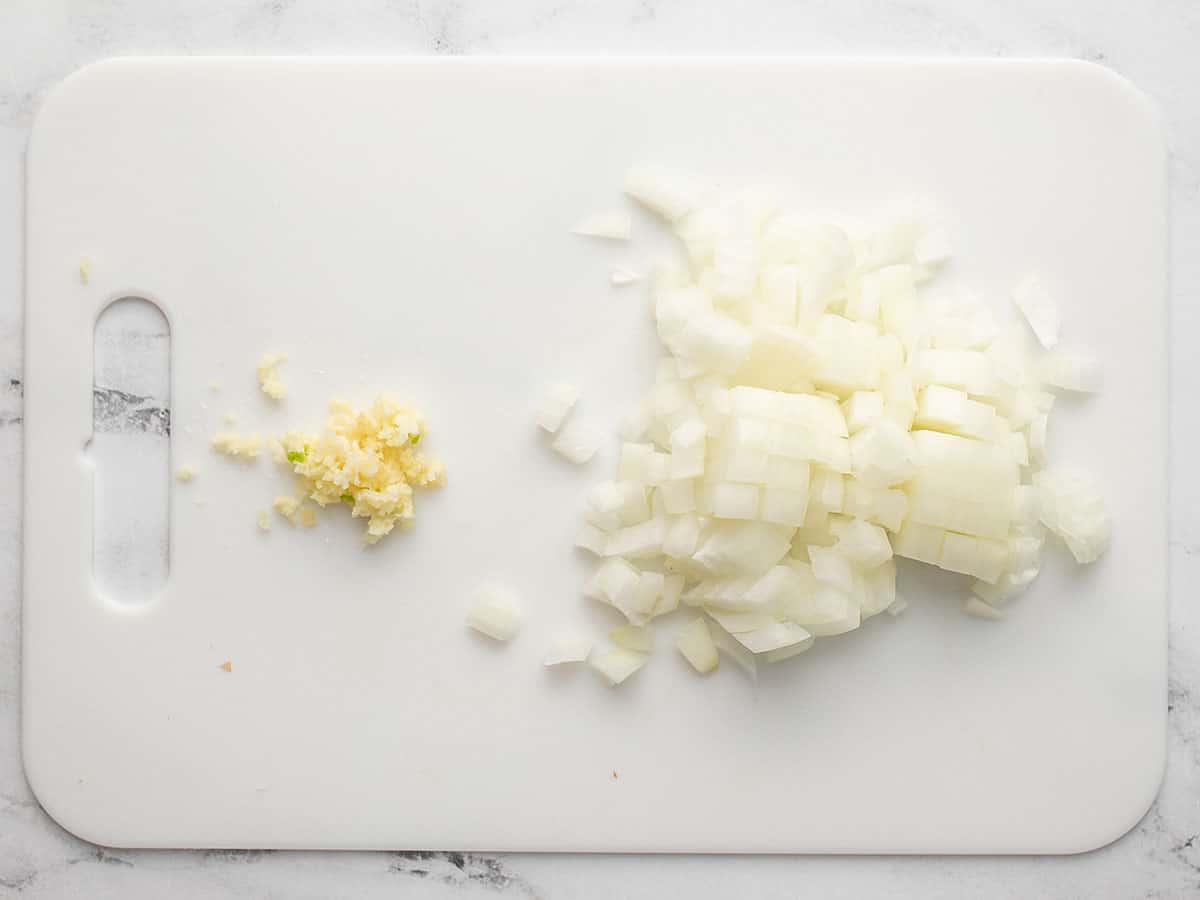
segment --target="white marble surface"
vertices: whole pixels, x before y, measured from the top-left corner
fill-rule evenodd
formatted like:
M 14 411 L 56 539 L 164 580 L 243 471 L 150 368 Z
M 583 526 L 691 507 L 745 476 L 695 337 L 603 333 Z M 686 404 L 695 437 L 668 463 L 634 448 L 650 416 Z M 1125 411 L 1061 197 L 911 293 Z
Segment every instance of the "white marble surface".
M 1190 600 L 1190 582 L 1200 575 L 1200 475 L 1191 464 L 1200 415 L 1189 389 L 1200 381 L 1200 361 L 1191 346 L 1200 318 L 1192 299 L 1200 289 L 1200 6 L 1191 0 L 1122 4 L 1081 0 L 941 0 L 822 2 L 619 0 L 604 3 L 579 0 L 362 0 L 334 3 L 323 0 L 5 0 L 0 3 L 0 897 L 57 898 L 224 897 L 321 898 L 514 896 L 544 898 L 702 896 L 857 898 L 867 896 L 1066 898 L 1196 897 L 1200 890 L 1200 615 Z M 21 376 L 21 207 L 24 147 L 32 118 L 45 91 L 72 70 L 91 60 L 119 54 L 230 53 L 473 53 L 769 53 L 1082 57 L 1101 62 L 1129 77 L 1160 103 L 1171 144 L 1172 258 L 1171 668 L 1169 757 L 1165 785 L 1153 809 L 1130 834 L 1107 848 L 1084 856 L 1060 858 L 796 858 L 433 855 L 423 854 L 104 851 L 80 841 L 58 828 L 33 801 L 21 772 L 18 735 Z

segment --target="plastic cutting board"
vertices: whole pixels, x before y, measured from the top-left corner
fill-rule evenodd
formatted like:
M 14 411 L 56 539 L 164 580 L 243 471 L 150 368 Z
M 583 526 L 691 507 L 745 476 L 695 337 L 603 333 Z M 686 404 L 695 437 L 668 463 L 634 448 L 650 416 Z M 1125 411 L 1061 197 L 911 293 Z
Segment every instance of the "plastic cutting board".
M 29 780 L 47 811 L 73 833 L 106 845 L 599 851 L 1076 852 L 1116 839 L 1146 811 L 1159 785 L 1164 755 L 1166 647 L 1165 157 L 1162 133 L 1146 99 L 1106 69 L 1073 62 L 927 62 L 751 60 L 326 60 L 120 59 L 83 69 L 46 99 L 28 149 L 23 746 Z M 611 265 L 647 266 L 648 254 L 567 234 L 584 214 L 626 204 L 618 190 L 628 165 L 650 161 L 780 191 L 788 207 L 864 218 L 911 194 L 940 208 L 957 251 L 946 278 L 973 286 L 1000 311 L 1019 277 L 1037 271 L 1061 299 L 1066 343 L 1095 350 L 1106 362 L 1107 390 L 1090 402 L 1060 402 L 1051 430 L 1051 458 L 1088 467 L 1104 480 L 1116 523 L 1112 552 L 1084 571 L 1053 553 L 1035 587 L 1000 624 L 963 617 L 945 579 L 907 577 L 911 609 L 763 671 L 755 686 L 728 664 L 712 679 L 693 676 L 661 630 L 653 662 L 618 691 L 587 672 L 543 671 L 540 655 L 557 632 L 613 624 L 579 594 L 590 565 L 571 545 L 585 490 L 615 469 L 616 437 L 581 471 L 549 453 L 532 422 L 532 401 L 544 379 L 571 379 L 584 391 L 577 415 L 607 430 L 652 378 L 654 345 L 644 289 L 609 286 Z M 170 580 L 155 601 L 138 607 L 98 593 L 92 581 L 91 358 L 93 321 L 109 301 L 132 294 L 157 302 L 172 326 L 172 464 L 195 463 L 198 480 L 171 486 Z M 286 485 L 269 461 L 240 467 L 207 448 L 226 405 L 263 433 L 320 423 L 331 396 L 364 400 L 386 388 L 422 407 L 451 482 L 442 493 L 419 496 L 417 528 L 365 552 L 347 516 L 327 514 L 318 529 L 257 532 L 253 514 Z M 527 624 L 511 646 L 494 646 L 462 626 L 471 590 L 496 581 L 523 597 Z M 270 349 L 287 350 L 290 398 L 275 408 L 256 391 L 253 364 Z M 650 217 L 638 212 L 637 233 L 662 242 Z M 95 260 L 89 284 L 79 283 L 82 254 Z

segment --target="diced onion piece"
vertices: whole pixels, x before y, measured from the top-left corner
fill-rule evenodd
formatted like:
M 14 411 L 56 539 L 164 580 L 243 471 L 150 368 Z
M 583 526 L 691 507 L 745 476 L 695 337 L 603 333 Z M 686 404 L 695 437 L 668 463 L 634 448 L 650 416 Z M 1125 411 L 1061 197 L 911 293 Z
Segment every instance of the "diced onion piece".
M 836 549 L 860 567 L 870 569 L 881 565 L 893 556 L 893 552 L 887 534 L 882 527 L 859 519 L 853 519 L 832 529 L 838 538 Z
M 1099 360 L 1088 354 L 1055 351 L 1047 354 L 1039 362 L 1038 373 L 1043 383 L 1069 391 L 1092 393 L 1098 392 L 1101 388 L 1103 379 Z
M 908 480 L 915 471 L 915 448 L 908 432 L 889 419 L 880 419 L 856 433 L 849 441 L 852 469 L 856 478 L 869 487 L 888 488 Z
M 860 607 L 849 594 L 831 585 L 819 584 L 811 593 L 790 596 L 783 606 L 782 613 L 786 618 L 801 625 L 810 633 L 816 636 L 831 636 L 845 633 L 859 627 L 861 623 Z
M 852 394 L 843 405 L 848 430 L 852 435 L 884 416 L 884 394 L 879 391 L 859 391 Z
M 648 653 L 653 650 L 654 642 L 653 628 L 646 626 L 641 626 L 625 625 L 612 629 L 609 636 L 614 644 L 625 649 Z
M 766 523 L 727 521 L 714 524 L 701 541 L 692 559 L 704 570 L 713 575 L 762 574 L 787 554 L 794 528 Z
M 716 645 L 713 640 L 707 621 L 702 617 L 697 617 L 680 631 L 675 642 L 678 650 L 698 673 L 705 674 L 716 670 L 720 664 Z
M 569 461 L 578 465 L 585 463 L 592 458 L 599 446 L 600 439 L 598 434 L 591 428 L 582 424 L 571 423 L 557 433 L 556 438 L 552 444 L 552 449 Z
M 545 386 L 542 396 L 537 409 L 536 419 L 539 426 L 548 432 L 553 433 L 557 432 L 568 414 L 578 400 L 579 393 L 578 388 L 573 385 L 565 383 L 552 383 Z
M 996 395 L 1000 382 L 996 376 L 994 366 L 990 358 L 980 351 L 967 350 L 928 349 L 919 352 L 915 359 L 916 377 L 924 384 L 939 384 L 962 390 L 974 396 L 991 397 Z
M 618 558 L 610 558 L 599 567 L 585 586 L 584 595 L 612 606 L 623 613 L 634 624 L 642 624 L 646 621 L 647 615 L 636 612 L 635 603 L 640 606 L 645 603 L 645 594 L 648 589 L 640 580 L 641 573 L 626 560 Z M 635 600 L 635 595 L 641 582 L 643 586 Z
M 701 523 L 699 517 L 688 514 L 674 517 L 669 522 L 663 540 L 662 549 L 664 554 L 668 557 L 679 559 L 691 557 L 696 551 L 701 532 Z
M 942 550 L 946 535 L 945 530 L 911 521 L 906 522 L 896 535 L 893 544 L 893 551 L 896 556 L 912 559 L 932 565 L 939 565 L 942 555 Z
M 606 555 L 608 536 L 605 532 L 590 523 L 585 523 L 576 535 L 575 546 L 585 549 L 598 556 Z
M 783 661 L 794 657 L 811 648 L 815 642 L 814 638 L 810 636 L 807 640 L 803 640 L 792 644 L 783 646 L 767 651 L 760 655 L 770 664 Z
M 983 581 L 994 583 L 1003 573 L 1008 562 L 1008 546 L 1005 542 L 959 534 L 952 532 L 946 532 L 937 564 L 940 568 L 963 574 L 971 575 Z
M 634 651 L 619 647 L 614 647 L 592 652 L 588 659 L 588 665 L 605 679 L 610 685 L 615 686 L 622 683 L 644 666 L 649 658 L 647 654 Z
M 966 392 L 941 385 L 930 384 L 920 392 L 917 409 L 913 422 L 913 427 L 935 430 L 970 438 L 985 439 L 995 432 L 998 424 L 998 418 L 994 407 L 971 399 Z
M 670 437 L 671 452 L 670 475 L 671 479 L 690 479 L 702 476 L 705 470 L 707 428 L 702 420 L 690 419 L 685 421 L 672 431 Z
M 963 611 L 972 616 L 980 618 L 995 620 L 1001 619 L 1005 616 L 1002 611 L 990 605 L 982 600 L 978 597 L 972 595 L 964 599 L 962 605 Z
M 466 624 L 471 628 L 496 640 L 507 641 L 516 635 L 520 624 L 520 615 L 517 602 L 509 592 L 497 587 L 483 587 L 476 591 L 466 618 Z
M 685 582 L 683 575 L 666 575 L 662 587 L 652 612 L 652 617 L 668 614 L 678 608 Z
M 892 532 L 898 531 L 909 512 L 909 500 L 906 492 L 896 489 L 888 489 L 866 486 L 854 478 L 846 481 L 844 502 L 842 512 L 849 516 L 865 519 L 880 525 Z
M 667 524 L 665 517 L 655 517 L 636 525 L 620 528 L 610 533 L 605 546 L 605 555 L 610 556 L 624 557 L 628 559 L 643 559 L 661 555 Z
M 761 496 L 759 489 L 756 485 L 728 483 L 719 483 L 706 487 L 711 497 L 710 505 L 711 513 L 715 518 L 728 519 L 753 520 L 758 519 Z
M 727 656 L 755 682 L 757 679 L 757 666 L 755 655 L 719 626 L 710 626 L 710 632 L 711 638 L 719 651 Z
M 1013 300 L 1044 348 L 1051 349 L 1058 343 L 1060 329 L 1060 315 L 1057 305 L 1040 281 L 1035 276 L 1030 276 L 1018 283 L 1013 292 Z
M 1078 563 L 1093 563 L 1107 549 L 1111 539 L 1111 518 L 1095 480 L 1085 473 L 1069 470 L 1045 470 L 1034 475 L 1033 482 L 1037 489 L 1040 521 L 1052 532 L 1064 540 Z
M 846 593 L 853 593 L 855 586 L 855 574 L 853 565 L 845 554 L 835 548 L 809 547 L 809 556 L 813 574 L 817 579 Z
M 864 619 L 877 615 L 890 607 L 896 599 L 896 572 L 894 560 L 890 559 L 869 570 L 861 571 L 857 585 L 861 614 Z
M 699 181 L 689 176 L 654 166 L 643 165 L 635 167 L 628 172 L 625 183 L 625 191 L 645 206 L 672 223 L 703 205 L 706 192 Z
M 632 218 L 628 212 L 622 211 L 603 211 L 589 215 L 575 225 L 571 230 L 572 234 L 624 241 L 631 237 L 632 231 Z
M 592 642 L 589 638 L 577 637 L 563 637 L 553 640 L 543 660 L 546 667 L 571 663 L 586 662 L 592 648 Z
M 734 635 L 735 639 L 753 653 L 758 654 L 790 648 L 800 648 L 794 652 L 800 652 L 813 644 L 814 639 L 810 632 L 790 621 L 773 621 L 756 629 Z

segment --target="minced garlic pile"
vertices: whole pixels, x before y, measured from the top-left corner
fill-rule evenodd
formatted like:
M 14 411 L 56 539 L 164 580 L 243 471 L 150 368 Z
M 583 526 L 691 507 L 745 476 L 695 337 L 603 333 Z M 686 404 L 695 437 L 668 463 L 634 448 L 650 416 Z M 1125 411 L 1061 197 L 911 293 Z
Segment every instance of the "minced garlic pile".
M 389 533 L 397 523 L 406 528 L 414 517 L 413 487 L 441 486 L 445 480 L 444 464 L 417 451 L 426 428 L 419 412 L 383 393 L 369 408 L 361 411 L 341 400 L 330 403 L 331 415 L 322 433 L 291 431 L 283 436 L 276 447 L 276 460 L 290 466 L 297 475 L 300 493 L 322 507 L 343 502 L 351 506 L 353 516 L 370 519 L 364 539 L 371 545 Z

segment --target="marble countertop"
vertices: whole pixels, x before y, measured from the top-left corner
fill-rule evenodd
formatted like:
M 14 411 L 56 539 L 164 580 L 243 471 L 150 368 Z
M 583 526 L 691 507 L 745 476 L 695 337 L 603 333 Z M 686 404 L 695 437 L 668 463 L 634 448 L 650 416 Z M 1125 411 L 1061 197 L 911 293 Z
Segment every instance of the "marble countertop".
M 768 0 L 686 3 L 675 0 L 515 0 L 503 4 L 481 0 L 358 0 L 335 4 L 319 0 L 195 0 L 186 4 L 144 0 L 9 0 L 0 6 L 0 292 L 0 897 L 257 897 L 329 898 L 510 896 L 528 898 L 712 896 L 856 898 L 866 896 L 1061 898 L 1200 897 L 1200 615 L 1184 587 L 1200 574 L 1200 474 L 1191 465 L 1200 412 L 1188 389 L 1200 381 L 1200 362 L 1188 344 L 1200 327 L 1200 307 L 1188 301 L 1200 288 L 1200 115 L 1200 6 L 1189 0 L 1153 0 L 1140 4 L 1093 4 L 1083 0 L 1012 1 L 940 0 L 775 3 Z M 21 771 L 18 728 L 22 375 L 21 235 L 24 152 L 30 125 L 43 94 L 69 72 L 94 59 L 127 54 L 505 54 L 698 53 L 1025 57 L 1076 57 L 1100 62 L 1130 78 L 1159 103 L 1167 127 L 1171 152 L 1171 486 L 1170 556 L 1171 606 L 1168 764 L 1163 791 L 1147 816 L 1126 837 L 1095 853 L 1072 857 L 668 857 L 390 853 L 107 851 L 80 841 L 56 826 L 33 800 Z

